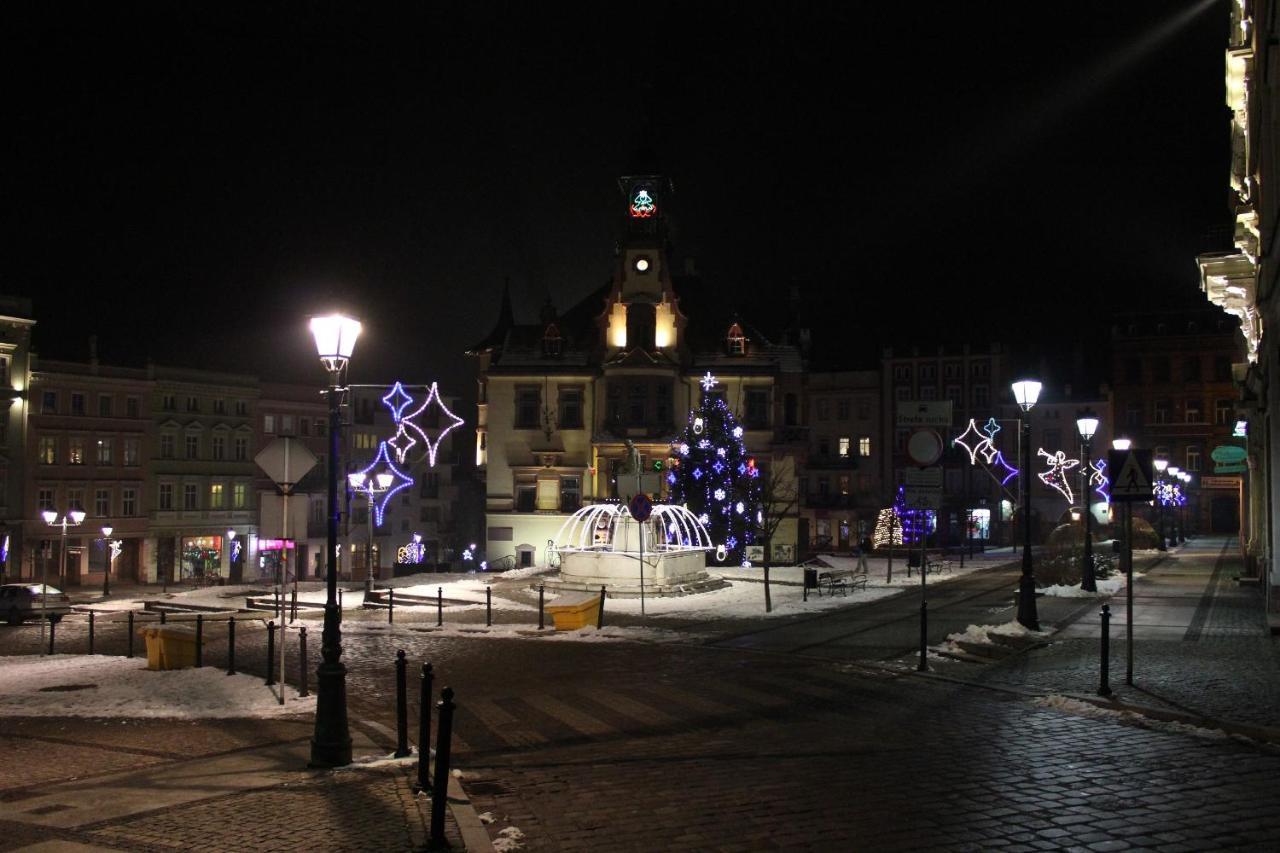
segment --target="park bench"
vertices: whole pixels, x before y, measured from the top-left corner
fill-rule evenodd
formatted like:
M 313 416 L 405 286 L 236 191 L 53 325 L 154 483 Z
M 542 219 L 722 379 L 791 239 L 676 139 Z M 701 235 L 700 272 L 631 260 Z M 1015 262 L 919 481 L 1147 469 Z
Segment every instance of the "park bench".
M 931 573 L 951 573 L 953 569 L 953 561 L 948 558 L 926 560 L 927 569 Z
M 867 573 L 853 570 L 834 570 L 819 573 L 817 577 L 819 597 L 821 596 L 824 584 L 829 595 L 834 595 L 837 589 L 845 596 L 850 587 L 865 589 L 867 584 Z

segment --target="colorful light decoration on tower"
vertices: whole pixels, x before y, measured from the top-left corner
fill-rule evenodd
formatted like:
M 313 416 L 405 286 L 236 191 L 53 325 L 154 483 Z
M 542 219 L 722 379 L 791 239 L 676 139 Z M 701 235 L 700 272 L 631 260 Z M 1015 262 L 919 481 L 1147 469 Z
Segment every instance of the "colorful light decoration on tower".
M 401 471 L 392 463 L 387 450 L 388 443 L 384 441 L 379 443 L 378 452 L 369 465 L 357 472 L 365 475 L 364 484 L 354 490 L 364 493 L 374 510 L 376 526 L 382 526 L 385 509 L 392 496 L 414 484 L 414 479 Z M 382 461 L 393 476 L 392 485 L 385 492 L 379 494 L 372 489 L 375 477 L 371 474 L 378 466 Z
M 406 414 L 405 410 L 413 404 L 414 398 L 406 391 L 401 383 L 396 381 L 382 400 L 389 410 L 396 425 L 396 433 L 387 442 L 396 453 L 397 462 L 403 464 L 410 449 L 421 441 L 427 447 L 429 466 L 434 467 L 438 448 L 447 434 L 464 423 L 463 419 L 455 415 L 444 403 L 438 391 L 437 383 L 433 382 L 424 401 L 416 408 Z M 442 429 L 433 441 L 414 420 L 429 408 L 433 402 L 438 406 L 449 423 Z
M 1079 459 L 1068 459 L 1063 451 L 1057 451 L 1051 454 L 1040 447 L 1037 454 L 1045 458 L 1049 470 L 1037 474 L 1038 478 L 1045 484 L 1062 494 L 1069 504 L 1074 503 L 1074 494 L 1070 485 L 1070 479 L 1065 472 L 1079 465 Z
M 637 190 L 631 201 L 630 208 L 630 213 L 633 218 L 651 218 L 656 212 L 656 203 L 650 194 L 647 189 L 642 188 Z

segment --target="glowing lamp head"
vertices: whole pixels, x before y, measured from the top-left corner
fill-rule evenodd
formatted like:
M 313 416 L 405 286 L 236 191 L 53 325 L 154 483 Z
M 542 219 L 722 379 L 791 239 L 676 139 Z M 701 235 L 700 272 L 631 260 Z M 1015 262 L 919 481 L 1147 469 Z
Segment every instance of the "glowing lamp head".
M 82 523 L 86 515 L 84 511 L 76 509 L 72 509 L 67 514 L 71 524 L 78 525 Z
M 57 513 L 52 510 L 44 510 L 41 514 L 43 519 L 45 520 L 47 524 L 51 525 L 55 523 L 57 519 Z
M 356 490 L 363 488 L 365 482 L 366 476 L 363 472 L 356 472 L 348 474 L 348 480 L 352 488 Z
M 362 326 L 359 321 L 337 314 L 320 317 L 313 317 L 310 321 L 310 328 L 315 342 L 317 353 L 326 369 L 335 372 L 345 367 L 352 354 L 356 340 L 360 334 Z
M 228 529 L 227 534 L 227 538 L 232 541 L 236 540 L 237 532 L 233 529 Z
M 1083 442 L 1087 444 L 1091 441 L 1096 431 L 1099 424 L 1099 420 L 1095 415 L 1087 411 L 1078 416 L 1076 423 L 1079 434 Z
M 1120 451 L 1128 451 L 1131 447 L 1132 443 L 1130 439 L 1126 438 L 1114 438 L 1112 444 L 1113 449 Z
M 1153 462 L 1153 466 L 1156 472 L 1162 474 L 1168 466 L 1168 459 L 1155 459 Z
M 1012 383 L 1011 387 L 1016 401 L 1020 408 L 1025 412 L 1029 412 L 1036 403 L 1041 392 L 1042 384 L 1038 381 L 1030 379 L 1025 379 Z
M 390 488 L 394 480 L 394 475 L 389 472 L 380 472 L 375 477 L 379 489 L 384 491 Z
M 112 535 L 113 527 L 108 525 L 102 527 L 102 533 L 104 538 L 108 538 Z

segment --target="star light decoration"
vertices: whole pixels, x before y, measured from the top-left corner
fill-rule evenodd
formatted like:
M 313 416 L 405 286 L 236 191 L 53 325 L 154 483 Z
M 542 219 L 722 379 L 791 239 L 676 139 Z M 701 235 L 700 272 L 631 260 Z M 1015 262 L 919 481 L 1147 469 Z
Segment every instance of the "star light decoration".
M 378 452 L 369 465 L 357 472 L 365 475 L 362 485 L 353 489 L 366 495 L 375 514 L 375 524 L 382 527 L 385 508 L 393 495 L 413 485 L 413 478 L 402 472 L 392 463 L 387 450 L 388 442 L 379 442 Z M 375 477 L 372 472 L 378 467 L 380 461 L 385 463 L 386 468 L 393 476 L 392 485 L 384 492 L 376 492 L 373 488 Z
M 394 449 L 398 463 L 404 463 L 409 450 L 421 441 L 427 448 L 430 467 L 434 467 L 438 448 L 447 434 L 465 422 L 447 408 L 439 394 L 437 383 L 433 382 L 426 397 L 419 406 L 406 414 L 406 410 L 414 403 L 414 397 L 407 392 L 398 380 L 381 400 L 389 410 L 397 428 L 395 433 L 387 443 Z M 442 429 L 433 441 L 414 420 L 429 408 L 433 402 L 438 406 L 449 423 Z
M 700 383 L 705 391 L 711 391 L 717 383 L 717 379 L 708 370 L 700 380 Z
M 977 426 L 975 418 L 970 420 L 964 432 L 953 440 L 953 444 L 962 447 L 970 455 L 971 464 L 976 465 L 983 464 L 989 472 L 1004 487 L 1019 474 L 1019 469 L 1009 464 L 1004 458 L 1002 452 L 995 447 L 996 434 L 1002 429 L 992 416 L 980 430 Z
M 1049 470 L 1036 474 L 1040 480 L 1063 495 L 1069 504 L 1074 503 L 1074 494 L 1070 485 L 1070 479 L 1065 473 L 1080 464 L 1078 459 L 1068 459 L 1063 451 L 1059 450 L 1051 454 L 1040 447 L 1037 454 L 1045 458 Z

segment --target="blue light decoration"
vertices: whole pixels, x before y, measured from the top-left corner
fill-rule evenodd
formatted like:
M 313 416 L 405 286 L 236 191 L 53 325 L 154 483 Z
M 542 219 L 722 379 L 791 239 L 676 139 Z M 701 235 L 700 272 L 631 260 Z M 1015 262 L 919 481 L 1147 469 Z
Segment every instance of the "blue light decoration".
M 957 437 L 952 440 L 952 445 L 961 447 L 968 453 L 971 464 L 983 466 L 992 477 L 1004 487 L 1020 473 L 1018 468 L 1009 464 L 995 445 L 996 437 L 1001 428 L 992 416 L 982 428 L 977 427 L 975 418 L 970 420 L 965 430 Z
M 1180 484 L 1166 481 L 1159 481 L 1152 487 L 1156 498 L 1163 506 L 1180 506 L 1186 504 L 1186 499 L 1182 492 Z
M 0 547 L 0 563 L 7 563 L 10 547 L 10 537 L 7 533 L 3 538 L 3 543 Z
M 439 394 L 437 383 L 433 382 L 422 404 L 406 414 L 406 410 L 414 403 L 414 398 L 404 388 L 398 380 L 381 400 L 391 413 L 397 431 L 387 442 L 396 453 L 397 461 L 403 464 L 409 450 L 421 441 L 428 450 L 429 465 L 434 468 L 439 445 L 450 431 L 462 425 L 464 421 L 447 408 Z M 414 420 L 428 409 L 434 401 L 449 422 L 439 433 L 433 442 Z
M 240 560 L 242 552 L 242 547 L 243 543 L 238 539 L 232 541 L 231 560 L 233 562 Z
M 656 212 L 656 203 L 646 188 L 640 188 L 636 192 L 631 201 L 630 208 L 630 213 L 633 218 L 651 218 Z
M 1046 485 L 1058 491 L 1067 501 L 1069 505 L 1074 503 L 1074 494 L 1070 484 L 1070 478 L 1065 473 L 1080 464 L 1079 459 L 1068 459 L 1062 450 L 1050 453 L 1040 448 L 1037 455 L 1045 458 L 1049 470 L 1037 474 L 1038 478 Z
M 1110 485 L 1109 479 L 1105 473 L 1107 463 L 1104 458 L 1103 460 L 1095 460 L 1090 463 L 1091 472 L 1089 476 L 1089 484 L 1095 486 L 1095 491 L 1103 500 L 1109 506 L 1111 502 L 1111 497 L 1108 490 Z
M 375 513 L 375 525 L 382 526 L 385 509 L 392 496 L 414 484 L 414 479 L 401 471 L 393 464 L 387 451 L 388 442 L 384 441 L 379 443 L 378 452 L 369 465 L 357 472 L 365 475 L 364 484 L 354 490 L 366 495 Z M 377 501 L 378 495 L 371 488 L 374 481 L 374 471 L 378 466 L 381 461 L 393 475 L 393 485 L 381 494 L 381 500 Z
M 423 562 L 425 558 L 425 547 L 422 543 L 422 538 L 420 534 L 414 533 L 410 542 L 398 548 L 397 553 L 397 563 L 402 564 L 419 564 Z
M 713 543 L 717 544 L 716 559 L 738 566 L 745 557 L 745 548 L 759 541 L 759 526 L 755 520 L 762 502 L 759 469 L 748 453 L 741 437 L 735 437 L 736 419 L 723 398 L 711 393 L 718 381 L 708 372 L 699 380 L 705 392 L 699 405 L 690 412 L 685 430 L 671 444 L 682 457 L 671 472 L 676 478 L 670 484 L 669 502 L 689 509 L 707 529 Z M 701 434 L 695 428 L 695 424 L 701 424 Z M 740 502 L 743 511 L 735 511 Z
M 998 451 L 990 467 L 997 470 L 1002 470 L 1006 472 L 1000 480 L 1002 486 L 1006 486 L 1008 482 L 1019 475 L 1019 469 L 1007 463 L 1003 456 L 1002 452 Z

